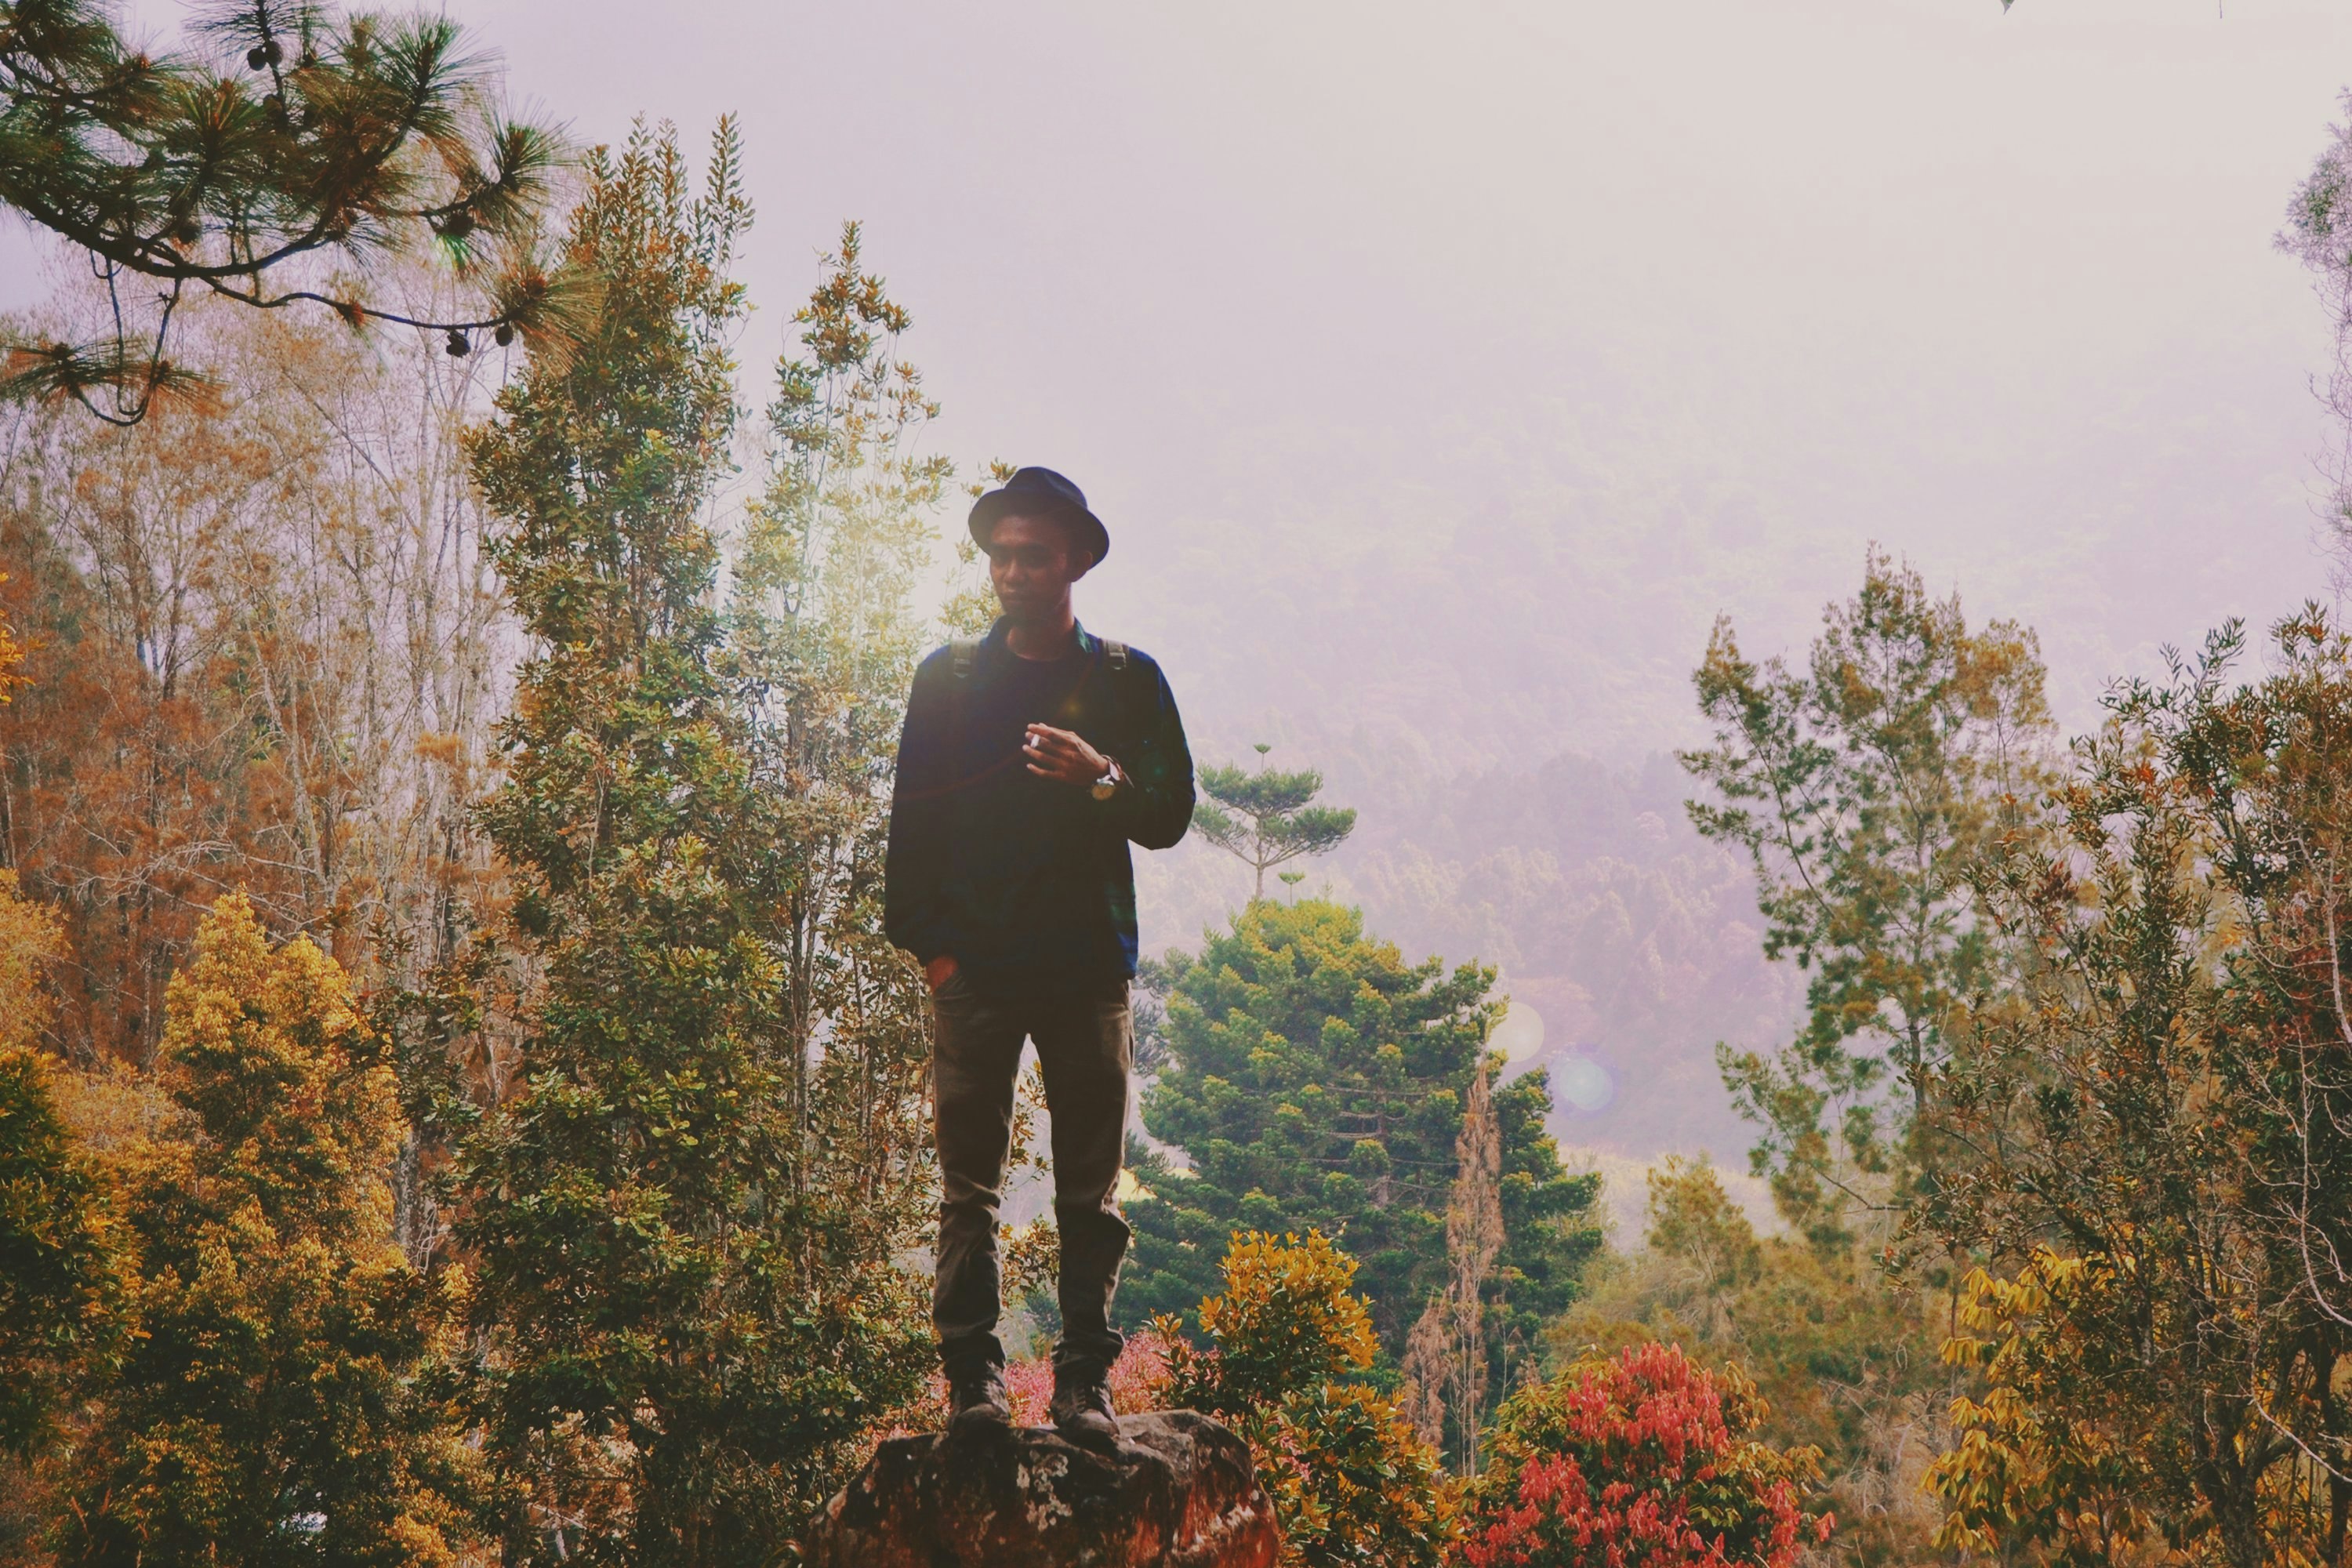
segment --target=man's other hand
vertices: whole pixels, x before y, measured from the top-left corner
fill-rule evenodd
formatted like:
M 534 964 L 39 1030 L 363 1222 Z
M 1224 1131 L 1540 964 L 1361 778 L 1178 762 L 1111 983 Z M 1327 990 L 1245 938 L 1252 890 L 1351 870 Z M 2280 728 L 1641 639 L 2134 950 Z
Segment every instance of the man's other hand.
M 1090 785 L 1110 771 L 1110 761 L 1075 732 L 1034 722 L 1028 726 L 1024 750 L 1029 772 L 1037 776 L 1076 785 Z
M 927 962 L 924 966 L 924 973 L 927 983 L 933 992 L 939 991 L 955 975 L 959 968 L 957 960 L 950 954 L 942 953 Z

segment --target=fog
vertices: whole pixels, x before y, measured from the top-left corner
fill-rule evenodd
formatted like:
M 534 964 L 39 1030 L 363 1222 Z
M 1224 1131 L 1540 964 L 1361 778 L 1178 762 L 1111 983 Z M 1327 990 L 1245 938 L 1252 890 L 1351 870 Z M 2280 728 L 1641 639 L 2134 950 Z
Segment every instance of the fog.
M 742 113 L 760 218 L 746 275 L 764 310 L 745 357 L 764 360 L 836 219 L 854 216 L 918 325 L 908 344 L 947 406 L 940 438 L 961 457 L 1050 462 L 1080 479 L 1118 533 L 1087 611 L 1171 660 L 1204 731 L 1392 714 L 1428 739 L 1442 765 L 1580 749 L 1625 756 L 1692 733 L 1683 677 L 1714 613 L 1728 610 L 1761 646 L 1800 637 L 1874 538 L 1992 612 L 2041 627 L 2067 718 L 2084 721 L 2105 679 L 2225 615 L 2274 616 L 2317 584 L 2307 485 L 2322 424 L 2306 389 L 2325 331 L 2298 269 L 2268 242 L 2337 104 L 2352 11 L 2325 0 L 2241 0 L 2220 20 L 2209 0 L 2028 0 L 2005 16 L 1991 0 L 1619 6 L 698 6 L 650 21 L 638 5 L 486 4 L 460 12 L 509 56 L 513 86 L 592 138 L 617 137 L 638 110 L 698 132 L 722 109 Z
M 703 136 L 719 111 L 740 113 L 759 218 L 742 273 L 759 307 L 741 349 L 752 394 L 841 219 L 864 220 L 868 256 L 916 321 L 904 346 L 945 406 L 936 440 L 969 471 L 990 458 L 1054 465 L 1087 487 L 1116 542 L 1081 597 L 1081 616 L 1161 658 L 1206 759 L 1272 740 L 1277 763 L 1321 764 L 1365 827 L 1313 876 L 1412 950 L 1495 960 L 1544 1035 L 1528 1058 L 1610 1082 L 1562 1110 L 1561 1135 L 1622 1155 L 1744 1142 L 1712 1080 L 1716 1037 L 1769 1045 L 1795 986 L 1762 966 L 1739 879 L 1682 826 L 1669 749 L 1698 738 L 1687 677 L 1716 615 L 1729 614 L 1751 652 L 1797 647 L 1877 541 L 1964 597 L 1972 616 L 2018 616 L 2040 631 L 2062 720 L 2092 724 L 2104 685 L 2232 615 L 2263 624 L 2329 584 L 2315 534 L 2313 460 L 2327 433 L 2310 388 L 2329 337 L 2303 275 L 2270 241 L 2352 74 L 2352 8 L 2331 1 L 2027 0 L 1663 0 L 1623 5 L 726 4 L 660 8 L 596 0 L 488 0 L 449 7 L 507 56 L 511 89 L 589 141 L 618 139 L 639 111 Z M 1241 869 L 1190 846 L 1147 869 L 1147 942 L 1183 942 L 1247 889 Z M 14 233 L 3 305 L 37 299 L 32 242 Z M 1633 965 L 1648 999 L 1611 1000 Z

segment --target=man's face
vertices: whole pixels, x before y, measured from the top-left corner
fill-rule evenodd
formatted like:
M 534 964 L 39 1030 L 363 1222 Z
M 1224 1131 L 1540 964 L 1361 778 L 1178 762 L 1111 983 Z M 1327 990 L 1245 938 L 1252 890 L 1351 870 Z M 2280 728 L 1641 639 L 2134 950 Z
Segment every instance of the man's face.
M 992 584 L 1005 615 L 1017 624 L 1057 619 L 1066 603 L 1071 584 L 1088 570 L 1092 560 L 1073 543 L 1070 528 L 1057 520 L 1011 514 L 1000 518 L 992 528 L 987 550 Z

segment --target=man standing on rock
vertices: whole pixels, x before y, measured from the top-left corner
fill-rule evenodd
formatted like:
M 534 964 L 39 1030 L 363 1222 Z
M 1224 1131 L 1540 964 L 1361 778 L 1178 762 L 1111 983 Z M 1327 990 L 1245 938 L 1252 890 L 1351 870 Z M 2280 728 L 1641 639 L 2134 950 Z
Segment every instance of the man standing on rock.
M 1157 664 L 1139 651 L 1090 636 L 1074 619 L 1071 586 L 1107 554 L 1109 536 L 1071 480 L 1031 466 L 978 500 L 968 519 L 1003 612 L 984 639 L 955 642 L 925 658 L 914 679 L 898 757 L 887 866 L 886 931 L 921 963 L 933 995 L 935 1131 L 943 1189 L 934 1286 L 934 1319 L 949 1386 L 951 1426 L 1009 1420 L 999 1323 L 998 1215 L 1013 1122 L 1016 1068 L 1024 1038 L 1035 1042 L 1050 1115 L 1063 1331 L 1055 1356 L 1054 1419 L 1066 1434 L 1100 1442 L 1118 1436 L 1107 1374 L 1124 1344 L 1108 1311 L 1129 1234 L 1114 1197 L 1124 1153 L 1131 1037 L 1129 991 L 1139 948 L 1129 840 L 1153 849 L 1174 846 L 1187 830 L 1194 804 L 1192 763 L 1171 692 Z

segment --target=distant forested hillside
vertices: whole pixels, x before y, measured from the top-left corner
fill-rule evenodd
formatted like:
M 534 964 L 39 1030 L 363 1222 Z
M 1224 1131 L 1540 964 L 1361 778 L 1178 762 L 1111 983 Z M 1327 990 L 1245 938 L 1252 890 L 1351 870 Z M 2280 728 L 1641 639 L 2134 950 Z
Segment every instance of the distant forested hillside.
M 1801 977 L 1762 959 L 1751 879 L 1730 854 L 1698 838 L 1681 806 L 1688 783 L 1670 754 L 1654 753 L 1634 767 L 1614 767 L 1574 753 L 1444 779 L 1427 767 L 1394 766 L 1394 751 L 1361 738 L 1309 754 L 1306 746 L 1279 746 L 1272 757 L 1286 766 L 1313 762 L 1327 773 L 1327 797 L 1361 810 L 1357 836 L 1301 885 L 1362 904 L 1370 929 L 1398 943 L 1409 960 L 1433 953 L 1455 963 L 1475 957 L 1498 965 L 1517 1013 L 1503 1031 L 1515 1064 L 1548 1067 L 1558 1105 L 1552 1126 L 1563 1142 L 1634 1156 L 1704 1149 L 1736 1166 L 1752 1134 L 1732 1110 L 1714 1066 L 1715 1042 L 1765 1047 L 1785 1038 L 1801 998 Z M 1191 843 L 1140 868 L 1147 939 L 1153 946 L 1196 946 L 1200 929 L 1239 906 L 1249 891 L 1246 869 L 1204 845 Z M 1529 1037 L 1528 1013 L 1540 1020 L 1540 1040 Z

